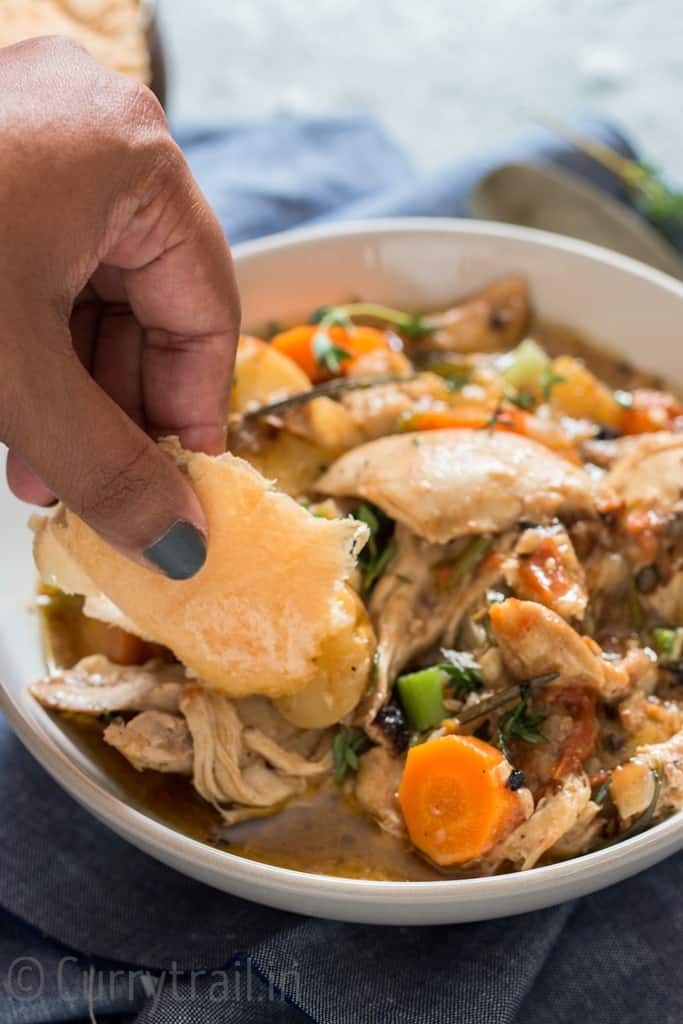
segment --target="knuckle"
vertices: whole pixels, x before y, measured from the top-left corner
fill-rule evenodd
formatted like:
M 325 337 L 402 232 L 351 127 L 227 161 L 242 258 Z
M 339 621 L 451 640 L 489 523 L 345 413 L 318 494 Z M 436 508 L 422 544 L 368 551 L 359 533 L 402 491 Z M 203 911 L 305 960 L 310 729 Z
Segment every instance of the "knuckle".
M 162 107 L 154 93 L 144 84 L 131 78 L 122 78 L 122 94 L 126 102 L 127 112 L 131 122 L 149 131 L 160 130 L 164 133 L 168 133 L 167 121 Z

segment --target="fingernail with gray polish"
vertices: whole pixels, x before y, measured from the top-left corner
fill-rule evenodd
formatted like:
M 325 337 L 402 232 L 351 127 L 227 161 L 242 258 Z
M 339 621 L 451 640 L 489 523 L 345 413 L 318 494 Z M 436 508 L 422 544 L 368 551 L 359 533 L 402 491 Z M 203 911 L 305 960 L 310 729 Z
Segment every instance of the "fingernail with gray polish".
M 206 543 L 201 533 L 190 523 L 179 521 L 174 524 L 163 536 L 144 550 L 143 555 L 168 577 L 174 580 L 182 580 L 190 578 L 200 570 L 206 560 Z

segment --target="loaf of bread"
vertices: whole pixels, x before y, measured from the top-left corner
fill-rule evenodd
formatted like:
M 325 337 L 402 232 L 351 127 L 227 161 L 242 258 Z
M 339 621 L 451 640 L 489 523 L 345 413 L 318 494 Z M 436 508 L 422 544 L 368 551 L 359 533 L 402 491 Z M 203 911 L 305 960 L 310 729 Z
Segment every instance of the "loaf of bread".
M 99 63 L 149 84 L 150 77 L 150 59 L 146 33 L 148 21 L 145 6 L 138 0 L 3 0 L 0 4 L 0 48 L 28 38 L 47 35 L 64 35 L 79 41 Z

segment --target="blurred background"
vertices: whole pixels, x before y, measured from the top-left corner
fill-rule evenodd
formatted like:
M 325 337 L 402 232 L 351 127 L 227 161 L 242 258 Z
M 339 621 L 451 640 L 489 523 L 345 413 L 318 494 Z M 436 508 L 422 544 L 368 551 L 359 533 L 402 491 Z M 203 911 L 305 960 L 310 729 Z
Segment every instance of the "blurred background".
M 159 0 L 160 16 L 170 70 L 170 112 L 178 120 L 209 121 L 261 117 L 275 112 L 317 114 L 374 113 L 423 168 L 433 168 L 527 133 L 535 117 L 551 116 L 565 123 L 583 109 L 604 114 L 622 126 L 650 162 L 683 181 L 683 113 L 680 99 L 683 80 L 683 5 L 680 0 L 493 0 L 476 3 L 452 0 Z

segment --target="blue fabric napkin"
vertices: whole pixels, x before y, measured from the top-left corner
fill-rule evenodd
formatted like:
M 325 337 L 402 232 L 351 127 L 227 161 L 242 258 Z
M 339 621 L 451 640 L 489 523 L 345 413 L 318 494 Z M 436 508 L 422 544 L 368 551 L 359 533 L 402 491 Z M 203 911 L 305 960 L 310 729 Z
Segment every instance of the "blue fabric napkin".
M 198 1022 L 365 1024 L 386 1021 L 398 1024 L 574 1024 L 581 1016 L 593 1024 L 678 1024 L 683 1018 L 683 989 L 677 980 L 683 932 L 683 857 L 679 857 L 600 894 L 542 912 L 481 924 L 428 928 L 380 928 L 321 921 L 264 908 L 209 889 L 157 863 L 104 828 L 63 793 L 23 749 L 4 721 L 0 721 L 0 1024 L 90 1020 L 124 1014 L 138 1022 Z M 583 156 L 545 134 L 442 173 L 419 177 L 401 152 L 371 120 L 277 119 L 258 125 L 231 125 L 218 130 L 184 128 L 177 133 L 194 171 L 233 241 L 305 223 L 347 217 L 401 215 L 465 215 L 472 188 L 483 174 L 507 160 L 530 159 L 557 164 L 578 173 L 618 198 L 627 199 L 612 177 Z M 582 128 L 629 155 L 628 143 L 608 125 L 583 123 Z

